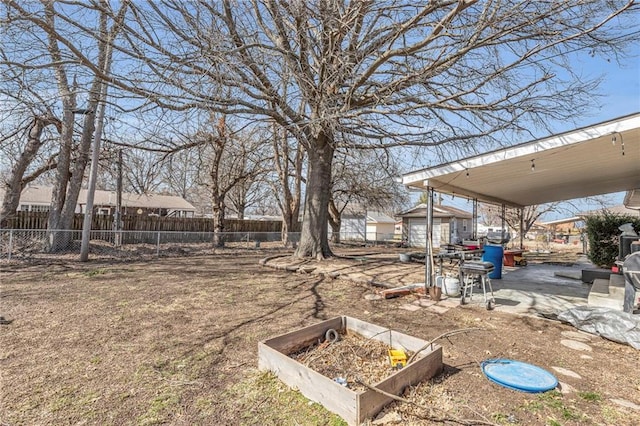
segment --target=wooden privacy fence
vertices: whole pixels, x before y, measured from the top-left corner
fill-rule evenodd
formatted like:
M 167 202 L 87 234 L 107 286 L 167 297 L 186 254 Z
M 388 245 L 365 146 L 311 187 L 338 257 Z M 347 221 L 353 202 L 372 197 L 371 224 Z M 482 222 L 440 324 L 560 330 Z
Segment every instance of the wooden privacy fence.
M 213 218 L 183 218 L 134 215 L 123 215 L 122 220 L 123 224 L 122 231 L 167 231 L 190 232 L 213 232 L 214 228 Z M 242 232 L 273 233 L 281 232 L 282 222 L 278 221 L 244 220 L 238 219 L 225 219 L 224 224 L 224 233 Z M 47 229 L 48 212 L 17 212 L 15 216 L 8 220 L 8 225 L 5 229 Z M 92 230 L 113 230 L 113 217 L 109 215 L 94 215 L 92 219 Z M 75 214 L 71 230 L 82 230 L 84 214 Z M 298 229 L 290 230 L 291 233 L 299 230 L 299 225 Z

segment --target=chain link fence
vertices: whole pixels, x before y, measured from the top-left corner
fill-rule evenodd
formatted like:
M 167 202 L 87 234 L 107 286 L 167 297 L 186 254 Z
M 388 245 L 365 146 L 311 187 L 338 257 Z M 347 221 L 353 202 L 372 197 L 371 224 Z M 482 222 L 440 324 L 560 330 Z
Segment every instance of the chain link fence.
M 369 232 L 364 233 L 356 231 L 341 231 L 339 234 L 341 242 L 346 243 L 352 242 L 355 243 L 365 243 L 369 245 L 386 245 L 392 243 L 399 243 L 401 240 L 401 235 L 393 233 Z M 329 230 L 329 238 L 333 238 L 333 233 Z
M 211 253 L 221 247 L 214 247 L 214 232 L 139 231 L 119 231 L 95 230 L 90 232 L 90 247 L 89 251 L 91 259 L 138 258 L 147 258 Z M 0 231 L 0 260 L 9 261 L 38 260 L 79 257 L 82 231 L 77 230 L 5 229 Z M 279 250 L 295 247 L 300 237 L 300 233 L 288 233 L 288 247 L 283 243 L 281 232 L 233 232 L 216 234 L 218 239 L 225 249 L 252 250 Z

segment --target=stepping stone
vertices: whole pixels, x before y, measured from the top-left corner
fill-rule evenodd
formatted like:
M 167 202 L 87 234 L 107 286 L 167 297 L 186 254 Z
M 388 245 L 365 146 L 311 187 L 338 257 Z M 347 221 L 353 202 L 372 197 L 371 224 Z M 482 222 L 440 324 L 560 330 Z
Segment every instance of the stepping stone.
M 564 339 L 560 341 L 561 344 L 572 349 L 580 351 L 592 351 L 592 348 L 588 345 L 582 342 L 574 340 L 572 340 Z
M 575 331 L 564 331 L 560 333 L 562 334 L 561 335 L 566 338 L 586 342 L 590 341 L 593 336 L 587 333 Z
M 439 314 L 443 314 L 449 310 L 450 308 L 440 306 L 436 305 L 434 305 L 426 308 L 427 311 L 434 312 Z
M 367 300 L 380 300 L 384 298 L 381 295 L 377 294 L 367 294 L 363 297 Z
M 553 366 L 551 368 L 556 371 L 556 372 L 565 376 L 572 377 L 577 379 L 581 379 L 580 375 L 570 370 L 561 367 L 557 367 Z
M 404 304 L 399 307 L 399 308 L 405 310 L 412 312 L 422 309 L 420 307 L 412 304 Z
M 381 418 L 377 419 L 372 422 L 372 425 L 379 425 L 396 424 L 402 422 L 402 417 L 399 413 L 395 412 L 391 412 L 386 414 Z
M 629 408 L 636 411 L 640 411 L 640 405 L 638 405 L 632 402 L 626 400 L 620 399 L 611 399 L 612 402 L 620 406 L 624 407 Z
M 460 299 L 450 298 L 449 299 L 441 300 L 438 304 L 438 305 L 449 308 L 454 308 L 460 305 Z
M 558 381 L 558 387 L 561 393 L 564 394 L 576 393 L 576 389 L 572 386 L 566 383 Z
M 434 305 L 438 302 L 428 299 L 421 299 L 417 300 L 413 303 L 421 307 L 429 307 Z

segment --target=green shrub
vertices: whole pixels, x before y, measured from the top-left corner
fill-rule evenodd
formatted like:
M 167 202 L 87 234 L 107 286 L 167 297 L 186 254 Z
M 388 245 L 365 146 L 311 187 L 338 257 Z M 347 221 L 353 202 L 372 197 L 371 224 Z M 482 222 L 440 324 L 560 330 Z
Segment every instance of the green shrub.
M 626 223 L 632 223 L 636 232 L 640 231 L 640 218 L 626 215 L 618 215 L 605 212 L 604 214 L 595 216 L 590 216 L 585 219 L 589 246 L 589 251 L 588 256 L 590 261 L 596 265 L 602 267 L 611 267 L 614 263 L 618 255 L 619 249 L 619 236 L 621 232 L 618 227 Z

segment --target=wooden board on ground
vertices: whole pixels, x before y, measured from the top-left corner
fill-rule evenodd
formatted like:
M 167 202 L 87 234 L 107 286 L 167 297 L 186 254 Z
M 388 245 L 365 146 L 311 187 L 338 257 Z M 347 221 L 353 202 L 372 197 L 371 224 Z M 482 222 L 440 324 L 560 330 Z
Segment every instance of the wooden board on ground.
M 356 392 L 315 371 L 292 359 L 289 355 L 324 338 L 327 331 L 332 328 L 340 333 L 355 332 L 365 337 L 380 341 L 395 349 L 402 349 L 415 352 L 423 348 L 426 341 L 350 317 L 341 316 L 258 343 L 259 368 L 263 370 L 271 370 L 287 385 L 298 390 L 309 399 L 318 403 L 341 417 L 350 425 L 359 425 L 368 418 L 375 416 L 386 405 L 393 400 L 389 397 L 372 390 Z M 435 344 L 419 353 L 414 362 L 378 383 L 372 384 L 384 391 L 398 396 L 405 387 L 427 380 L 436 375 L 442 370 L 442 348 Z

